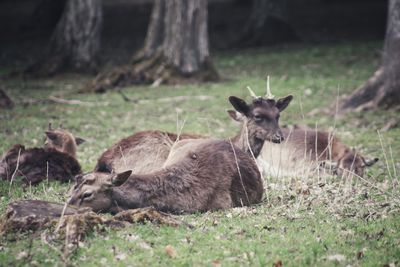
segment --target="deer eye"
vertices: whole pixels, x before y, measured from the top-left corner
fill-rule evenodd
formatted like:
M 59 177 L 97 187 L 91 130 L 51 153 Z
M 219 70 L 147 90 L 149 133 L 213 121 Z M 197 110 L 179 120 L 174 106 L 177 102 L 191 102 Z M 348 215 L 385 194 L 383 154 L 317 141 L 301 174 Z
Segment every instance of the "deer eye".
M 93 192 L 89 191 L 87 191 L 83 194 L 82 199 L 84 200 L 88 200 L 92 198 L 93 196 Z
M 255 115 L 254 118 L 256 122 L 261 122 L 263 119 L 263 117 L 259 115 Z

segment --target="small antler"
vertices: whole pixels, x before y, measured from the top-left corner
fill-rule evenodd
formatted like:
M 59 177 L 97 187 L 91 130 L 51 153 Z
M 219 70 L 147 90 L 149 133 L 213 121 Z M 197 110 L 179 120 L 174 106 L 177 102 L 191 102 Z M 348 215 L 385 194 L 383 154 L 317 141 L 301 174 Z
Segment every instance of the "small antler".
M 267 76 L 267 91 L 266 95 L 265 95 L 267 99 L 274 99 L 274 94 L 273 96 L 270 90 L 269 81 L 269 76 Z
M 64 123 L 60 123 L 59 127 L 60 129 L 64 129 L 63 124 Z
M 50 121 L 48 124 L 48 130 L 51 131 L 52 129 L 52 124 Z
M 257 96 L 249 86 L 245 87 L 247 88 L 252 98 L 253 97 L 255 99 L 260 97 L 258 96 Z

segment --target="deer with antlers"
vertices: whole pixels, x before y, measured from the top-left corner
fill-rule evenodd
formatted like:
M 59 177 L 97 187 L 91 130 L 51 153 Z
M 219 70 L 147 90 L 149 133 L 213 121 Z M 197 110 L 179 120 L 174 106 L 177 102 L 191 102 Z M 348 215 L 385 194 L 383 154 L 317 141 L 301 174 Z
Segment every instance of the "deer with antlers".
M 89 207 L 98 212 L 115 212 L 124 209 L 153 206 L 161 210 L 176 212 L 191 212 L 223 209 L 238 206 L 249 205 L 260 202 L 264 191 L 262 179 L 254 158 L 258 156 L 265 141 L 280 143 L 283 138 L 278 122 L 280 112 L 284 110 L 292 99 L 292 95 L 276 100 L 266 97 L 258 97 L 249 104 L 237 97 L 232 96 L 228 98 L 232 105 L 244 118 L 242 128 L 238 135 L 228 140 L 202 139 L 186 139 L 175 142 L 172 146 L 164 163 L 152 172 L 145 174 L 132 173 L 132 170 L 121 172 L 99 172 L 102 164 L 97 164 L 97 171 L 77 177 L 77 181 L 73 189 L 69 203 L 81 207 Z M 125 155 L 125 160 L 130 155 Z
M 24 145 L 17 144 L 7 151 L 0 162 L 0 177 L 4 180 L 12 180 L 16 176 L 22 176 L 25 183 L 34 185 L 44 180 L 56 180 L 64 182 L 70 181 L 76 175 L 81 173 L 81 168 L 76 158 L 76 147 L 84 141 L 83 139 L 74 137 L 71 133 L 62 128 L 52 129 L 50 122 L 48 129 L 45 133 L 46 137 L 44 148 L 30 148 L 26 149 Z

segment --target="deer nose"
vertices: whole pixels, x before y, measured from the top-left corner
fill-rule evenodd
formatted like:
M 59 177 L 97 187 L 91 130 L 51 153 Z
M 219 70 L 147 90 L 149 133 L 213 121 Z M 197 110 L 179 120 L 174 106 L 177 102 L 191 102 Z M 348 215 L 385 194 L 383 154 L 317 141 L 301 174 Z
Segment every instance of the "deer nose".
M 277 143 L 281 143 L 284 139 L 284 137 L 280 134 L 274 134 L 272 138 L 272 142 Z

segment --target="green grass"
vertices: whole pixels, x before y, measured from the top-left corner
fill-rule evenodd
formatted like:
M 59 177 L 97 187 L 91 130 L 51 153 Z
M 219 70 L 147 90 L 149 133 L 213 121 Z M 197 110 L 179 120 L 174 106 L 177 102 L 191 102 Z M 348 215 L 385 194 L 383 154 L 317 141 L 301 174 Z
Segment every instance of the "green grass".
M 336 121 L 337 132 L 346 143 L 360 149 L 364 154 L 381 158 L 380 162 L 369 170 L 365 179 L 348 184 L 336 178 L 328 179 L 322 189 L 316 184 L 308 184 L 310 195 L 297 194 L 290 181 L 267 179 L 267 193 L 264 202 L 254 207 L 199 214 L 178 216 L 183 220 L 193 225 L 193 229 L 159 226 L 151 224 L 137 225 L 118 230 L 106 228 L 101 231 L 90 233 L 82 245 L 69 259 L 69 264 L 77 266 L 145 266 L 149 265 L 172 266 L 270 266 L 279 260 L 285 265 L 293 266 L 306 265 L 326 266 L 347 265 L 376 266 L 398 262 L 400 258 L 400 225 L 398 177 L 394 176 L 393 164 L 399 166 L 400 151 L 399 128 L 382 133 L 384 146 L 383 150 L 377 133 L 391 118 L 399 119 L 399 114 L 385 111 L 348 114 Z M 153 129 L 176 131 L 178 118 L 180 124 L 184 123 L 184 131 L 225 138 L 235 134 L 239 126 L 230 120 L 225 111 L 230 108 L 227 97 L 234 95 L 250 99 L 245 88 L 248 84 L 258 95 L 264 92 L 266 76 L 270 74 L 272 93 L 278 97 L 294 93 L 295 99 L 281 117 L 281 124 L 303 123 L 325 129 L 334 127 L 334 119 L 325 115 L 307 116 L 308 111 L 326 106 L 336 99 L 337 93 L 343 94 L 351 92 L 370 76 L 379 64 L 380 43 L 356 43 L 338 45 L 292 46 L 280 48 L 225 52 L 214 56 L 217 67 L 227 81 L 215 84 L 150 87 L 141 86 L 122 89 L 132 99 L 149 100 L 136 103 L 125 102 L 117 92 L 110 92 L 101 95 L 72 93 L 91 78 L 69 75 L 49 80 L 6 80 L 4 84 L 11 96 L 18 102 L 36 99 L 43 99 L 56 94 L 68 99 L 76 99 L 86 102 L 93 102 L 93 106 L 79 106 L 45 103 L 17 107 L 12 110 L 0 110 L 0 152 L 17 142 L 30 146 L 41 146 L 47 122 L 61 123 L 76 135 L 88 140 L 79 148 L 78 157 L 85 171 L 90 171 L 101 152 L 120 139 L 140 130 Z M 0 266 L 31 265 L 50 266 L 63 264 L 58 252 L 41 242 L 40 237 L 27 234 L 15 234 L 16 242 L 0 237 Z M 42 199 L 60 202 L 65 200 L 69 186 L 55 183 L 41 184 L 34 188 L 23 188 L 19 182 L 14 184 L 9 195 L 9 182 L 0 182 L 0 213 L 4 213 L 9 202 L 21 199 Z M 209 100 L 162 101 L 163 99 L 182 95 L 209 95 Z M 170 244 L 176 252 L 176 257 L 170 257 L 164 250 Z M 388 156 L 389 170 L 384 159 L 384 153 Z

